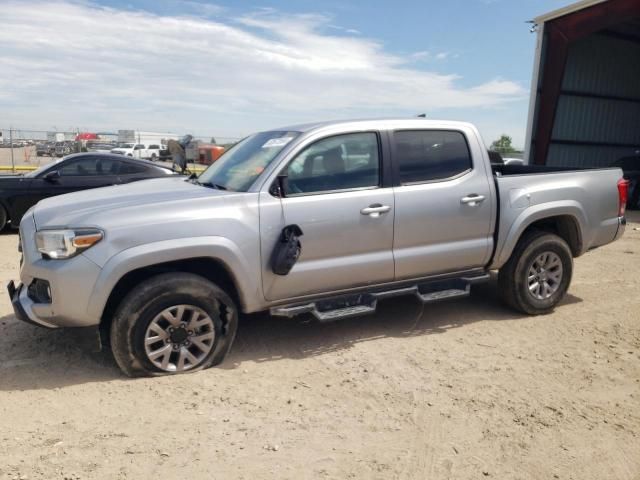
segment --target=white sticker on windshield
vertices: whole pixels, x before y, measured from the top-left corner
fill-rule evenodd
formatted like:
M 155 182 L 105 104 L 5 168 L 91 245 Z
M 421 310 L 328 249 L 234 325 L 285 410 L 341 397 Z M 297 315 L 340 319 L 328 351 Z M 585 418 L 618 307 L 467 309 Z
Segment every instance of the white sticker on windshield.
M 273 138 L 264 143 L 262 147 L 263 148 L 282 147 L 288 143 L 294 138 L 292 137 L 281 137 L 279 138 Z

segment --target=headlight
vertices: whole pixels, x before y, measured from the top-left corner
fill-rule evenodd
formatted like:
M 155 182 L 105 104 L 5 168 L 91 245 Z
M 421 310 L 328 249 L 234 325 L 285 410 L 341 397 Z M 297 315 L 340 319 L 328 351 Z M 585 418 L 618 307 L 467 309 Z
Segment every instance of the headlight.
M 99 242 L 103 237 L 103 232 L 96 229 L 76 229 L 72 230 L 41 230 L 36 233 L 36 244 L 38 251 L 42 253 L 45 258 L 54 259 L 63 259 L 70 258 Z

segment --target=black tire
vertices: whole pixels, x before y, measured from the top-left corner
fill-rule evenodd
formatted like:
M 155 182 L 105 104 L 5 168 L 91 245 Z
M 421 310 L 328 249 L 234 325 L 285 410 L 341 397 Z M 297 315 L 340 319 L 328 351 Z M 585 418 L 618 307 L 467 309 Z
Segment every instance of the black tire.
M 506 264 L 499 270 L 498 287 L 501 295 L 506 304 L 519 311 L 531 315 L 545 314 L 552 311 L 565 295 L 571 281 L 573 265 L 573 256 L 567 243 L 557 235 L 542 231 L 532 231 L 525 234 L 519 241 Z M 529 274 L 535 260 L 546 253 L 555 254 L 559 259 L 562 267 L 561 272 L 561 277 L 554 292 L 549 294 L 548 298 L 539 298 L 529 289 Z M 534 279 L 532 288 L 535 288 L 536 279 Z
M 151 156 L 151 161 L 156 161 L 157 157 L 155 153 L 154 152 Z
M 7 224 L 8 220 L 8 215 L 6 211 L 3 206 L 0 205 L 0 232 L 4 229 Z
M 179 373 L 185 373 L 202 370 L 221 363 L 230 349 L 236 334 L 238 323 L 238 311 L 234 302 L 226 292 L 205 278 L 189 273 L 168 273 L 155 276 L 139 284 L 127 294 L 118 307 L 112 321 L 110 335 L 112 352 L 118 365 L 125 374 L 131 377 L 146 376 L 156 376 Z M 168 308 L 176 305 L 187 305 L 203 311 L 213 321 L 215 334 L 211 349 L 201 361 L 183 372 L 172 372 L 156 367 L 145 351 L 145 336 L 152 321 Z

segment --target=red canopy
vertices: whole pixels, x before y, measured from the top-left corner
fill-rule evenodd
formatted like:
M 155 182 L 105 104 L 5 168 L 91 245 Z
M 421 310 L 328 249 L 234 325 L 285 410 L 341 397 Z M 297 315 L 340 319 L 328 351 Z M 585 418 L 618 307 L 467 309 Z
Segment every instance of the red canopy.
M 86 133 L 80 133 L 75 137 L 75 141 L 88 140 L 95 140 L 99 138 L 97 134 L 85 132 Z

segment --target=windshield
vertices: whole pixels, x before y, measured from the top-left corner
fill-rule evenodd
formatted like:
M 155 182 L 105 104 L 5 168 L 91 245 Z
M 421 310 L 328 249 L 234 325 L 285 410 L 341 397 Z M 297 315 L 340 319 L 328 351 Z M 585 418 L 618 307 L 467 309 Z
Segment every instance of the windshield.
M 256 179 L 290 141 L 298 136 L 301 132 L 281 131 L 271 131 L 258 133 L 246 138 L 234 146 L 224 154 L 204 172 L 198 178 L 198 183 L 212 185 L 219 188 L 234 191 L 247 191 Z

